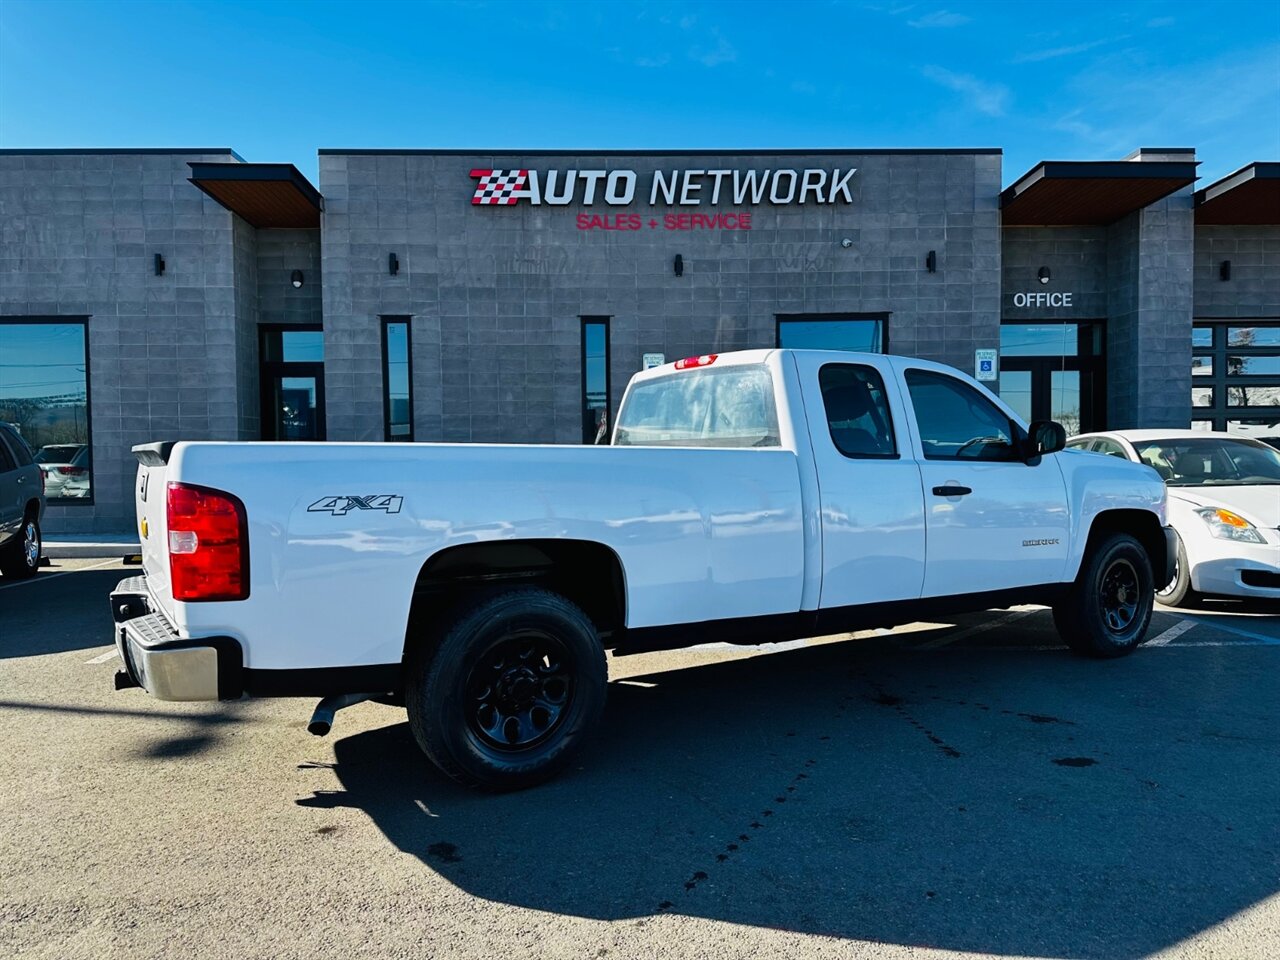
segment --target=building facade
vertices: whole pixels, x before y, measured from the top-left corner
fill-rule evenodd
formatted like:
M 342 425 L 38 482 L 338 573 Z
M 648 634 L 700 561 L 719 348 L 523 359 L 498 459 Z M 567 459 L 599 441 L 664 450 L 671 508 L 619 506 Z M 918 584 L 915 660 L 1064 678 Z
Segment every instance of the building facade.
M 1004 190 L 998 149 L 623 153 L 322 150 L 314 187 L 292 165 L 247 163 L 230 149 L 194 150 L 0 151 L 0 419 L 13 423 L 41 454 L 52 499 L 45 533 L 121 533 L 133 528 L 131 444 L 163 438 L 585 443 L 605 437 L 629 376 L 644 365 L 702 353 L 775 345 L 883 351 L 940 359 L 984 379 L 1026 418 L 1059 418 L 1071 432 L 1106 427 L 1199 425 L 1255 433 L 1280 430 L 1280 164 L 1256 163 L 1198 192 L 1192 150 L 1144 149 L 1121 161 L 1039 164 Z

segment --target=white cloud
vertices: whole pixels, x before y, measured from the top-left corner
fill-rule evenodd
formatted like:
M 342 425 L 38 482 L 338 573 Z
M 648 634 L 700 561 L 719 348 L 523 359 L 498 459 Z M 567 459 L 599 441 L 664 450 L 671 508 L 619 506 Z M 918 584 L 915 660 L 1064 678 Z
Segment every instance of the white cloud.
M 968 74 L 960 74 L 935 65 L 928 65 L 922 71 L 925 77 L 964 96 L 971 108 L 986 115 L 998 117 L 1004 115 L 1009 97 L 1009 90 L 1004 85 L 986 82 Z
M 960 26 L 971 21 L 971 17 L 943 9 L 931 12 L 921 17 L 907 21 L 909 26 L 916 28 L 947 28 Z
M 1038 62 L 1051 59 L 1078 54 L 1105 45 L 1127 39 L 1128 34 L 1116 37 L 1099 39 L 1072 45 L 1054 48 L 1037 50 L 1030 50 L 1019 54 L 1013 59 L 1013 63 L 1019 63 Z
M 711 46 L 700 45 L 692 47 L 689 51 L 690 57 L 708 67 L 714 67 L 724 63 L 732 62 L 737 59 L 737 50 L 723 37 L 718 28 L 712 28 L 710 32 Z

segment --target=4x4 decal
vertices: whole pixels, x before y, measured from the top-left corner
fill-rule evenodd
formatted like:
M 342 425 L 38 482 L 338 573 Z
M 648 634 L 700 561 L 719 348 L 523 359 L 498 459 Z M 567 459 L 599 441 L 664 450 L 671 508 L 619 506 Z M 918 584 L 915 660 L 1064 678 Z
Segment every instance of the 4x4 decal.
M 403 500 L 401 495 L 377 495 L 355 496 L 348 495 L 323 497 L 313 503 L 307 508 L 308 512 L 323 512 L 342 517 L 352 510 L 378 510 L 393 514 L 400 512 Z

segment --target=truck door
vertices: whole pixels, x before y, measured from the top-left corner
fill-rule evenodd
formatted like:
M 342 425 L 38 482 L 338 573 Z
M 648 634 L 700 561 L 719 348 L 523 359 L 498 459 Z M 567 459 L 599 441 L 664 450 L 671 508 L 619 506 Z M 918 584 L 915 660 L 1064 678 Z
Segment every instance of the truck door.
M 919 467 L 913 455 L 906 425 L 906 409 L 897 391 L 886 388 L 895 382 L 888 360 L 860 356 L 847 362 L 831 360 L 830 355 L 795 353 L 810 439 L 815 459 L 820 497 L 823 571 L 819 607 L 825 609 L 876 602 L 917 599 L 921 594 L 925 563 L 925 519 Z
M 923 596 L 936 597 L 969 594 L 1061 581 L 1069 543 L 1069 517 L 1065 481 L 1053 454 L 1025 463 L 1016 450 L 1017 429 L 1011 418 L 978 387 L 938 370 L 913 367 L 908 361 L 896 360 L 902 391 L 911 406 L 927 513 L 928 557 Z

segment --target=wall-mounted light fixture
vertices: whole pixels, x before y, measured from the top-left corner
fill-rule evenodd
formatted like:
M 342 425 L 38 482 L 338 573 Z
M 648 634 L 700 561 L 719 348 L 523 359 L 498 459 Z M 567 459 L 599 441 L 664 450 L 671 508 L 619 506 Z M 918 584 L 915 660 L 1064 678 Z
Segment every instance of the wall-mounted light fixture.
M 154 256 L 154 272 L 156 276 L 160 276 L 164 274 L 166 264 L 162 255 L 157 252 Z
M 846 238 L 840 239 L 840 246 L 844 249 L 849 249 L 853 246 L 853 242 L 851 238 Z
M 1039 282 L 1042 284 L 1048 284 L 1051 278 L 1051 274 L 1050 270 L 1046 265 L 1039 268 L 1037 275 Z
M 300 270 L 294 270 L 291 274 L 291 283 L 294 288 L 301 288 L 304 283 L 304 273 Z
M 388 264 L 389 266 L 389 274 L 393 276 L 397 275 L 400 267 L 400 263 L 396 254 L 393 252 L 389 254 Z
M 673 267 L 675 276 L 679 277 L 683 276 L 684 268 L 684 262 L 681 254 L 676 254 L 674 260 Z
M 937 260 L 936 251 L 930 250 L 927 254 L 925 261 L 927 272 L 931 273 L 935 273 L 937 268 Z
M 1221 281 L 1229 281 L 1231 276 L 1231 260 L 1223 260 L 1220 265 L 1219 274 Z

